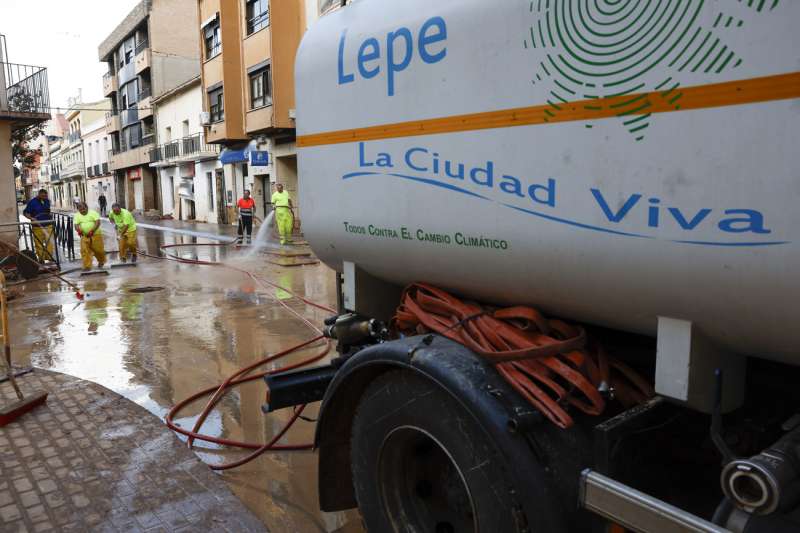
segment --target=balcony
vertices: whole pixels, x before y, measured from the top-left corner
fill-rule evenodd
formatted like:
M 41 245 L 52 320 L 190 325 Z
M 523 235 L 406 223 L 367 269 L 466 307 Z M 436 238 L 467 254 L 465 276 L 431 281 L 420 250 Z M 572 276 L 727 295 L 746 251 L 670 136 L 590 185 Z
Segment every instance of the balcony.
M 153 107 L 151 99 L 151 92 L 149 88 L 142 90 L 139 94 L 139 101 L 137 102 L 138 116 L 140 120 L 153 116 Z
M 157 146 L 152 148 L 149 153 L 151 166 L 172 166 L 179 163 L 217 157 L 219 153 L 220 149 L 218 145 L 208 144 L 203 138 L 201 132 L 197 134 Z
M 109 73 L 111 72 L 103 74 L 103 93 L 104 97 L 109 97 L 118 91 L 118 81 L 115 73 Z
M 78 131 L 70 133 L 67 137 L 68 141 L 68 144 L 70 147 L 81 143 L 82 139 L 81 132 L 79 131 Z
M 116 112 L 107 112 L 105 116 L 106 129 L 108 133 L 118 132 L 121 128 L 120 121 L 120 115 Z
M 117 148 L 111 151 L 109 164 L 112 171 L 136 166 L 147 165 L 150 161 L 150 149 L 155 140 L 155 135 L 149 134 L 141 138 L 137 146 L 133 147 L 128 147 L 124 142 Z
M 49 87 L 46 68 L 34 66 L 9 63 L 5 61 L 5 37 L 0 34 L 0 119 L 10 120 L 12 129 L 24 128 L 50 119 Z
M 135 55 L 134 64 L 135 74 L 138 75 L 151 67 L 151 52 L 148 41 L 144 41 L 137 44 L 135 50 Z
M 83 161 L 79 160 L 76 160 L 69 163 L 64 164 L 61 172 L 62 176 L 66 179 L 77 178 L 81 178 L 84 176 L 84 172 Z

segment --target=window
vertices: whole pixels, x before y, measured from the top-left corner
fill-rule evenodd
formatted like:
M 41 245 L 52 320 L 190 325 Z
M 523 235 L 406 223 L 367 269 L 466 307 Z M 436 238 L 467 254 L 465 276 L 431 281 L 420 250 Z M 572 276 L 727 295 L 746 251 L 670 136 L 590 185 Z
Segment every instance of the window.
M 205 47 L 205 57 L 207 61 L 221 52 L 221 42 L 220 23 L 218 18 L 207 24 L 203 29 Z
M 165 130 L 165 142 L 169 143 L 172 139 L 172 134 L 171 127 L 166 127 Z
M 128 127 L 123 130 L 123 138 L 125 146 L 127 146 L 127 149 L 133 148 L 139 146 L 141 143 L 141 137 L 142 135 L 141 126 L 139 122 Z
M 247 34 L 249 35 L 269 25 L 269 13 L 268 0 L 246 0 Z
M 121 110 L 125 110 L 135 106 L 138 99 L 138 79 L 134 79 L 121 87 L 119 92 L 120 98 L 119 106 Z
M 271 85 L 270 66 L 266 67 L 250 74 L 250 87 L 251 109 L 255 109 L 261 107 L 272 104 L 271 91 Z
M 183 120 L 182 123 L 182 136 L 185 138 L 189 136 L 189 121 L 187 120 Z
M 223 88 L 219 87 L 208 92 L 209 109 L 212 122 L 219 122 L 224 120 Z
M 123 44 L 119 52 L 119 66 L 122 67 L 127 64 L 128 64 L 133 60 L 135 45 L 135 38 L 131 35 Z

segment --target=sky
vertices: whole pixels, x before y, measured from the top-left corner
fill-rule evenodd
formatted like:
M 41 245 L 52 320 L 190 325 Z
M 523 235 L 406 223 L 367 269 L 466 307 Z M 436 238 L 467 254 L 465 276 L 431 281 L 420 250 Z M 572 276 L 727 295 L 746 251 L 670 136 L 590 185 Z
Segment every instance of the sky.
M 107 66 L 98 60 L 98 46 L 124 18 L 140 0 L 0 0 L 0 33 L 6 36 L 9 63 L 14 63 L 39 66 L 48 68 L 51 107 L 66 107 L 68 98 L 76 96 L 81 89 L 84 103 L 102 99 L 102 76 L 107 70 Z

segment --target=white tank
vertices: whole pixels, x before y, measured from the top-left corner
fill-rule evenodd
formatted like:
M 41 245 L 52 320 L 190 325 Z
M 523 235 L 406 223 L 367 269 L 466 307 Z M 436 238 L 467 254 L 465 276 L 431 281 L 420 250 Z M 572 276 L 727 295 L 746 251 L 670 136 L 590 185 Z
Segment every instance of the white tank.
M 304 232 L 318 257 L 338 271 L 349 260 L 377 277 L 399 284 L 422 280 L 487 302 L 534 305 L 554 315 L 628 331 L 655 334 L 658 316 L 688 320 L 725 350 L 800 365 L 800 31 L 800 1 L 760 0 L 753 2 L 650 2 L 519 0 L 361 0 L 319 21 L 304 37 L 296 63 L 300 189 Z

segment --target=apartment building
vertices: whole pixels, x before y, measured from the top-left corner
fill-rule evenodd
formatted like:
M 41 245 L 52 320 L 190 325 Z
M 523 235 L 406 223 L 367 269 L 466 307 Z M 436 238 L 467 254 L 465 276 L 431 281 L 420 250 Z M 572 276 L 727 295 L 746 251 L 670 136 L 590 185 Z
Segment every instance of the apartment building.
M 156 116 L 158 146 L 150 150 L 150 165 L 158 174 L 161 187 L 162 214 L 176 219 L 218 223 L 217 201 L 220 197 L 214 186 L 216 172 L 222 168 L 219 159 L 219 146 L 205 142 L 205 135 L 199 121 L 202 108 L 202 94 L 199 76 L 153 100 Z
M 294 114 L 294 61 L 296 50 L 306 27 L 306 0 L 197 0 L 197 5 L 203 65 L 201 73 L 206 136 L 208 141 L 224 147 L 220 157 L 224 170 L 218 177 L 220 183 L 215 185 L 224 192 L 224 208 L 219 218 L 223 222 L 235 222 L 235 203 L 245 189 L 250 189 L 257 204 L 257 216 L 264 217 L 269 208 L 268 204 L 273 184 L 277 181 L 283 182 L 294 197 L 297 206 L 297 174 Z
M 108 157 L 112 139 L 106 130 L 105 116 L 83 126 L 82 134 L 83 142 L 83 151 L 86 168 L 86 201 L 92 209 L 99 209 L 98 199 L 101 194 L 106 197 L 108 209 L 116 200 L 116 189 L 113 177 L 109 165 Z
M 70 199 L 69 206 L 74 205 L 75 200 L 86 201 L 86 172 L 85 157 L 82 134 L 84 125 L 104 118 L 108 103 L 105 99 L 94 102 L 84 103 L 79 96 L 70 100 L 65 116 L 68 126 L 66 135 L 62 142 L 60 155 L 61 165 L 60 175 L 62 188 L 65 184 Z
M 156 143 L 156 128 L 153 100 L 197 76 L 199 72 L 198 29 L 194 17 L 196 10 L 193 0 L 142 0 L 98 47 L 99 60 L 108 64 L 108 71 L 103 80 L 103 94 L 112 101 L 111 109 L 106 118 L 106 128 L 111 136 L 111 153 L 109 157 L 109 168 L 114 174 L 117 200 L 131 210 L 159 210 L 162 204 L 159 192 L 158 174 L 150 166 L 150 150 Z
M 16 185 L 11 144 L 12 133 L 20 129 L 44 122 L 50 119 L 49 108 L 49 92 L 46 68 L 10 63 L 8 59 L 5 35 L 0 35 L 0 224 L 18 222 Z M 0 238 L 16 245 L 18 236 L 16 227 L 0 231 Z
M 44 129 L 45 141 L 43 144 L 43 159 L 42 170 L 46 175 L 40 176 L 41 188 L 47 189 L 51 202 L 51 206 L 55 208 L 59 208 L 63 207 L 63 199 L 61 193 L 62 182 L 61 181 L 61 147 L 62 141 L 68 130 L 68 125 L 64 114 L 60 113 L 55 113 L 50 121 L 46 124 Z

